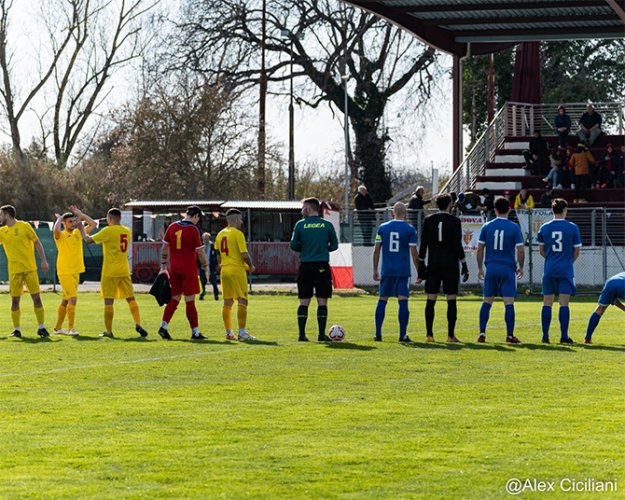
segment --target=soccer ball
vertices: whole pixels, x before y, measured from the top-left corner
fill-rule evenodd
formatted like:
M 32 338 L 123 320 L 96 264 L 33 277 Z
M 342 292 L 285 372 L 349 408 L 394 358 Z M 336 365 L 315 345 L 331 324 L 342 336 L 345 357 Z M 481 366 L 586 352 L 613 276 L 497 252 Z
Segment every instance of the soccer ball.
M 329 330 L 328 332 L 328 336 L 332 341 L 339 342 L 344 340 L 345 336 L 345 331 L 343 327 L 339 325 L 332 325 Z

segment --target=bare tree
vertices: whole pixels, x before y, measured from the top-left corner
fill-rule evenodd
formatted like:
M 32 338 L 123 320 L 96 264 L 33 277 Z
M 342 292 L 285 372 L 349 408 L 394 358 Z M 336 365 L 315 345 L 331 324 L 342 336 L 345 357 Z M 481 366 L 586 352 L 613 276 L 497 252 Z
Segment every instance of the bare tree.
M 385 150 L 389 138 L 382 121 L 389 99 L 410 85 L 412 102 L 405 104 L 415 106 L 428 97 L 432 78 L 430 72 L 436 60 L 435 51 L 391 25 L 365 12 L 334 0 L 274 0 L 268 2 L 267 22 L 268 82 L 284 82 L 291 77 L 288 71 L 292 55 L 295 67 L 294 76 L 305 83 L 296 99 L 298 103 L 314 107 L 326 102 L 343 113 L 345 91 L 348 95 L 349 119 L 353 130 L 355 141 L 352 175 L 368 185 L 375 201 L 383 201 L 391 197 L 391 185 L 385 162 Z M 231 85 L 244 87 L 258 84 L 261 43 L 260 21 L 261 17 L 260 2 L 253 0 L 223 0 L 216 2 L 201 0 L 186 0 L 182 21 L 178 26 L 174 65 L 211 75 Z
M 8 123 L 14 152 L 23 157 L 20 130 L 20 120 L 32 104 L 35 97 L 45 93 L 51 109 L 37 110 L 37 114 L 43 123 L 50 113 L 51 124 L 43 125 L 43 137 L 50 133 L 52 137 L 54 158 L 58 168 L 64 168 L 82 137 L 90 120 L 107 96 L 107 84 L 115 71 L 141 55 L 146 39 L 141 36 L 143 18 L 160 0 L 56 0 L 42 4 L 41 17 L 47 33 L 47 46 L 48 58 L 46 62 L 39 61 L 39 75 L 20 98 L 16 89 L 13 63 L 14 55 L 9 44 L 10 15 L 13 4 L 12 0 L 0 0 L 0 69 L 2 76 L 0 95 Z

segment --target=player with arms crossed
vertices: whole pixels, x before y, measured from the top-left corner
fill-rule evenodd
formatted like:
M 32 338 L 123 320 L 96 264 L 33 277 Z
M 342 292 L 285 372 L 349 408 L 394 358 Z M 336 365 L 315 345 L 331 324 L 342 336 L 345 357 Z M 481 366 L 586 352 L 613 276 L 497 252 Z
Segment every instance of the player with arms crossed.
M 436 202 L 440 212 L 426 217 L 424 221 L 419 252 L 420 263 L 417 284 L 421 283 L 425 279 L 425 290 L 427 297 L 425 312 L 426 326 L 426 342 L 434 342 L 433 326 L 435 315 L 435 307 L 441 284 L 447 300 L 448 342 L 453 343 L 460 342 L 455 335 L 455 326 L 457 318 L 457 298 L 460 276 L 459 261 L 462 265 L 462 275 L 463 281 L 468 281 L 469 273 L 462 244 L 462 229 L 460 220 L 450 213 L 453 203 L 451 195 L 444 194 L 437 197 Z M 427 255 L 427 269 L 424 263 Z
M 7 256 L 10 293 L 11 297 L 11 313 L 14 329 L 10 336 L 21 338 L 20 307 L 20 301 L 25 285 L 32 298 L 35 313 L 38 323 L 37 334 L 41 337 L 49 337 L 49 333 L 46 329 L 44 323 L 44 310 L 40 294 L 40 286 L 34 254 L 35 247 L 40 257 L 41 268 L 44 273 L 48 273 L 49 267 L 42 244 L 31 225 L 25 221 L 17 220 L 15 208 L 10 205 L 0 206 L 0 223 L 4 224 L 0 229 L 0 243 L 3 247 Z
M 80 231 L 77 226 L 86 223 L 85 232 L 89 235 L 96 227 L 96 222 L 74 206 L 70 206 L 70 211 L 58 216 L 53 228 L 54 238 L 57 249 L 57 273 L 62 289 L 62 298 L 58 308 L 57 321 L 52 333 L 73 336 L 80 335 L 74 328 L 78 289 L 80 273 L 85 272 L 83 249 L 83 241 Z M 66 315 L 68 320 L 68 330 L 62 328 Z
M 580 254 L 582 243 L 578 225 L 566 220 L 568 205 L 565 199 L 557 198 L 552 201 L 551 206 L 554 218 L 540 227 L 537 236 L 540 253 L 545 259 L 542 284 L 543 304 L 541 315 L 542 331 L 542 343 L 549 343 L 549 329 L 552 317 L 552 309 L 555 293 L 559 296 L 560 343 L 567 344 L 575 343 L 568 335 L 570 319 L 569 301 L 571 296 L 576 294 L 573 264 Z
M 406 222 L 406 206 L 400 202 L 396 202 L 392 209 L 393 220 L 386 222 L 379 227 L 376 236 L 373 257 L 373 280 L 380 281 L 379 298 L 375 312 L 375 341 L 382 341 L 382 326 L 384 321 L 387 302 L 389 297 L 397 297 L 399 309 L 398 316 L 400 330 L 399 337 L 399 342 L 412 342 L 406 333 L 409 320 L 409 312 L 408 303 L 411 272 L 410 259 L 411 255 L 416 269 L 419 265 L 419 257 L 417 251 L 417 234 L 413 226 Z M 382 270 L 381 277 L 378 270 L 380 255 L 382 253 Z
M 199 258 L 203 272 L 208 276 L 208 264 L 197 225 L 200 221 L 203 214 L 199 206 L 188 206 L 183 220 L 175 222 L 169 225 L 163 238 L 161 272 L 167 272 L 167 264 L 169 256 L 169 270 L 172 296 L 165 308 L 158 334 L 164 339 L 171 340 L 168 326 L 179 304 L 181 298 L 184 294 L 186 314 L 191 330 L 191 340 L 203 340 L 207 338 L 199 330 L 198 314 L 195 303 L 195 295 L 200 293 L 200 286 L 197 270 L 197 259 Z
M 252 263 L 247 247 L 244 234 L 240 229 L 243 221 L 241 212 L 237 209 L 229 209 L 226 213 L 228 227 L 220 231 L 216 238 L 214 246 L 217 251 L 217 266 L 216 271 L 220 273 L 222 293 L 224 299 L 222 313 L 227 340 L 253 341 L 258 340 L 246 331 L 248 296 L 247 272 L 253 273 L 255 269 Z M 238 305 L 237 310 L 238 334 L 236 338 L 232 331 L 232 307 L 236 298 Z
M 132 236 L 131 230 L 125 226 L 121 225 L 121 211 L 117 208 L 111 208 L 107 213 L 107 226 L 92 236 L 87 235 L 82 224 L 77 225 L 86 244 L 103 244 L 103 264 L 101 274 L 101 295 L 104 300 L 104 316 L 105 330 L 99 337 L 113 338 L 112 328 L 114 313 L 114 299 L 126 299 L 132 316 L 135 322 L 135 331 L 145 338 L 148 334 L 141 325 L 139 307 L 135 299 L 128 260 L 128 252 Z
M 509 201 L 503 197 L 497 197 L 494 203 L 496 218 L 490 221 L 483 226 L 479 235 L 477 255 L 478 278 L 484 280 L 483 301 L 479 315 L 479 323 L 480 333 L 477 341 L 481 343 L 486 342 L 486 327 L 489 319 L 490 311 L 495 296 L 502 296 L 505 307 L 505 320 L 507 333 L 506 342 L 517 344 L 521 342 L 514 335 L 515 317 L 514 302 L 517 292 L 516 278 L 520 279 L 523 275 L 524 257 L 523 237 L 519 225 L 507 219 L 510 209 Z M 487 266 L 484 274 L 483 264 Z
M 598 301 L 598 305 L 589 319 L 585 340 L 585 344 L 592 344 L 592 335 L 605 311 L 611 304 L 624 311 L 625 311 L 625 271 L 613 276 L 606 281 Z
M 329 263 L 329 253 L 338 249 L 338 241 L 334 227 L 330 222 L 320 217 L 321 204 L 317 198 L 308 198 L 303 200 L 303 207 L 301 212 L 304 218 L 300 220 L 295 224 L 290 244 L 291 249 L 300 254 L 300 265 L 297 278 L 299 305 L 297 313 L 299 334 L 298 340 L 303 343 L 308 341 L 305 333 L 309 305 L 314 293 L 317 299 L 318 341 L 323 342 L 332 340 L 325 333 L 328 311 L 327 304 L 332 295 L 332 281 Z

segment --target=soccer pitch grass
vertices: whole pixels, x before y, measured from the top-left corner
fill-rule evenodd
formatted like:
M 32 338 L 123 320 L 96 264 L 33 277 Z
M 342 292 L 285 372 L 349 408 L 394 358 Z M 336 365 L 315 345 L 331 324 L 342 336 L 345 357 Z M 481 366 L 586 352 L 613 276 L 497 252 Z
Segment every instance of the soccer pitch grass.
M 513 347 L 504 342 L 502 302 L 493 305 L 487 344 L 476 344 L 479 298 L 460 298 L 457 334 L 466 344 L 446 345 L 444 301 L 438 303 L 436 326 L 438 344 L 424 344 L 423 294 L 412 298 L 409 334 L 419 342 L 408 346 L 397 343 L 396 301 L 388 304 L 384 343 L 372 342 L 375 296 L 335 297 L 330 301 L 329 324 L 340 323 L 347 329 L 346 342 L 333 344 L 296 343 L 296 297 L 256 295 L 250 297 L 249 330 L 263 341 L 255 344 L 224 341 L 220 302 L 198 302 L 201 330 L 210 337 L 208 342 L 191 342 L 183 308 L 179 309 L 170 328 L 175 340 L 166 343 L 156 333 L 162 311 L 150 296 L 138 295 L 143 321 L 151 336 L 139 340 L 124 300 L 115 304 L 114 339 L 97 339 L 102 329 L 102 304 L 97 294 L 80 294 L 76 321 L 81 337 L 37 339 L 31 300 L 24 296 L 23 339 L 10 338 L 9 296 L 0 295 L 3 324 L 0 339 L 0 497 L 385 497 L 443 497 L 488 498 L 506 496 L 505 483 L 510 478 L 618 480 L 619 491 L 625 491 L 625 374 L 625 314 L 610 307 L 597 329 L 593 346 L 540 345 L 540 300 L 527 298 L 517 304 L 517 336 L 525 343 Z M 581 342 L 595 300 L 579 298 L 572 303 L 571 337 Z M 49 293 L 42 296 L 51 330 L 59 295 Z M 309 320 L 309 338 L 315 339 L 316 322 L 314 305 Z M 559 340 L 557 318 L 552 324 L 552 340 Z

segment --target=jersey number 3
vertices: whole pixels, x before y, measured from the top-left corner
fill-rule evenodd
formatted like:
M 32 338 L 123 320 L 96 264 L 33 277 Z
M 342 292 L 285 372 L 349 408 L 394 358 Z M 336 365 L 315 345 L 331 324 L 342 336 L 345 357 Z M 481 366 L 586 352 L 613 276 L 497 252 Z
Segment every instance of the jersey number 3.
M 553 233 L 552 231 L 552 236 L 553 240 L 552 249 L 553 252 L 561 252 L 563 251 L 563 247 L 562 243 L 563 233 L 560 231 L 554 231 Z
M 227 237 L 223 237 L 220 244 L 220 253 L 227 256 L 229 255 L 229 251 L 228 246 Z

